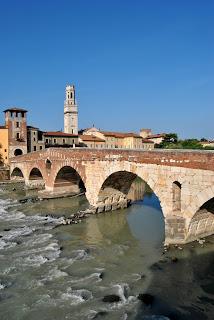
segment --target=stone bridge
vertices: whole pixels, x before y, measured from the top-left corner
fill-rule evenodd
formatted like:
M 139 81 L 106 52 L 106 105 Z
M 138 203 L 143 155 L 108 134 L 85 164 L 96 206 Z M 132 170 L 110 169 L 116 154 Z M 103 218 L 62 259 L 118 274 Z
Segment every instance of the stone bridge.
M 74 193 L 84 190 L 89 203 L 98 212 L 127 207 L 127 195 L 134 178 L 139 177 L 149 185 L 159 199 L 165 222 L 165 243 L 185 243 L 214 233 L 214 153 L 210 151 L 159 150 L 149 151 L 123 150 L 116 149 L 108 150 L 101 150 L 78 148 L 74 149 L 56 148 L 49 149 L 15 157 L 11 161 L 11 179 L 23 179 L 27 187 L 37 187 L 41 186 L 45 189 L 39 192 L 43 195 L 65 194 Z

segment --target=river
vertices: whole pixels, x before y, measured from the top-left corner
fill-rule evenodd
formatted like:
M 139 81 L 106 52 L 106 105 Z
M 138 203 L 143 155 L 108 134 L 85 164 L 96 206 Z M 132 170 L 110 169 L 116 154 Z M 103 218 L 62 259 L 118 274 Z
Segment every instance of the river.
M 146 319 L 173 320 L 177 319 L 200 320 L 214 318 L 214 288 L 213 284 L 214 276 L 214 258 L 213 251 L 214 237 L 209 237 L 203 246 L 196 242 L 180 247 L 171 247 L 169 251 L 164 252 L 164 220 L 159 202 L 155 195 L 150 193 L 144 195 L 143 200 L 138 200 L 126 209 L 91 216 L 79 224 L 56 227 L 62 215 L 68 216 L 78 210 L 87 208 L 88 204 L 84 197 L 47 200 L 39 202 L 19 203 L 19 199 L 23 198 L 26 194 L 22 187 L 12 191 L 12 186 L 0 185 L 0 320 L 53 320 L 70 319 L 74 320 L 107 319 L 111 320 L 126 319 L 135 320 Z M 138 293 L 148 293 L 155 297 L 152 305 L 147 306 L 137 299 Z M 119 303 L 107 303 L 102 301 L 103 297 L 110 294 L 116 294 L 121 298 Z M 174 262 L 173 257 L 178 259 Z

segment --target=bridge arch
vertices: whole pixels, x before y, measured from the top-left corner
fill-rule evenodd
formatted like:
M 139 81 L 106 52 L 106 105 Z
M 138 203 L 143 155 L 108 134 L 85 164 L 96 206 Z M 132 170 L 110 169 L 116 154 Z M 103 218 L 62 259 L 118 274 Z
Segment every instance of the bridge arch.
M 195 238 L 204 237 L 210 235 L 214 233 L 214 187 L 209 187 L 202 191 L 197 193 L 192 202 L 191 206 L 188 207 L 187 211 L 189 212 L 189 216 L 187 226 L 187 241 L 191 241 L 197 239 Z
M 39 169 L 35 167 L 31 169 L 29 176 L 29 180 L 43 180 L 43 176 L 40 170 L 41 169 Z
M 11 180 L 14 180 L 25 181 L 24 175 L 22 171 L 19 167 L 15 167 L 12 172 L 11 175 Z
M 115 171 L 107 175 L 105 179 L 103 179 L 97 194 L 97 203 L 98 209 L 107 211 L 110 210 L 114 210 L 121 207 L 126 207 L 128 202 L 127 201 L 127 196 L 132 184 L 136 178 L 140 178 L 140 180 L 144 182 L 148 185 L 158 198 L 162 209 L 160 192 L 157 192 L 158 188 L 153 183 L 153 187 L 146 181 L 143 175 L 138 173 L 126 170 L 118 170 L 120 171 Z M 152 181 L 150 179 L 150 184 Z
M 75 193 L 84 192 L 86 191 L 85 184 L 82 178 L 77 170 L 73 167 L 69 165 L 66 165 L 59 168 L 58 169 L 53 180 L 53 188 L 55 189 L 60 188 L 61 192 Z

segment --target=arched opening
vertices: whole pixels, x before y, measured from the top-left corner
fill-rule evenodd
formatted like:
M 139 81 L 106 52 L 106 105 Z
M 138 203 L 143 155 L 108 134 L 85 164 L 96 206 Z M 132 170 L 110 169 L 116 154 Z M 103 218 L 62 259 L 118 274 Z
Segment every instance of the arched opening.
M 29 180 L 43 180 L 42 174 L 41 173 L 39 169 L 37 168 L 33 168 L 30 173 L 29 178 Z
M 12 172 L 11 176 L 11 180 L 15 180 L 24 181 L 24 177 L 22 172 L 19 168 L 15 168 Z
M 114 210 L 119 208 L 123 208 L 127 207 L 130 201 L 127 197 L 129 191 L 132 183 L 136 179 L 137 175 L 133 173 L 125 171 L 119 171 L 110 175 L 104 182 L 99 193 L 98 200 L 98 207 L 102 207 L 100 209 L 100 211 L 104 205 L 104 211 Z
M 85 193 L 86 190 L 85 187 L 83 180 L 75 169 L 69 166 L 64 166 L 66 167 L 61 168 L 57 174 L 54 184 L 54 191 L 56 192 L 67 194 L 74 194 Z
M 173 213 L 174 215 L 179 214 L 181 211 L 181 185 L 178 181 L 174 181 L 172 185 L 172 197 Z
M 189 241 L 194 240 L 199 237 L 203 237 L 211 235 L 214 233 L 214 197 L 213 197 L 202 205 L 197 211 L 191 220 L 188 231 L 187 240 Z
M 23 154 L 23 151 L 20 149 L 15 149 L 14 154 L 14 156 L 18 156 Z
M 48 158 L 46 161 L 46 170 L 49 171 L 51 170 L 52 163 L 51 162 Z
M 98 196 L 98 207 L 101 206 L 100 210 L 103 209 L 106 211 L 113 210 L 126 207 L 132 202 L 139 200 L 143 200 L 145 195 L 150 196 L 154 193 L 150 188 L 147 183 L 134 173 L 127 171 L 119 171 L 110 175 L 103 183 Z
M 165 228 L 163 215 L 159 200 L 157 197 L 145 181 L 140 177 L 134 173 L 127 171 L 119 171 L 110 175 L 103 183 L 98 196 L 97 212 L 108 211 L 113 211 L 119 209 L 124 209 L 129 207 L 130 202 L 132 205 L 125 211 L 118 211 L 118 215 L 123 212 L 133 235 L 145 243 L 161 244 L 163 242 L 165 235 Z M 116 213 L 109 213 L 112 217 Z
M 41 172 L 38 168 L 33 168 L 30 172 L 29 177 L 29 181 L 27 183 L 27 187 L 30 189 L 43 189 L 45 187 L 45 183 Z

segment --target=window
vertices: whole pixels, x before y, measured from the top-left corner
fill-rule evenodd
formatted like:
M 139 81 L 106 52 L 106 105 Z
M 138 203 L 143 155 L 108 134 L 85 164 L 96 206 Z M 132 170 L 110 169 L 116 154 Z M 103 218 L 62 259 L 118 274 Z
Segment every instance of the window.
M 47 138 L 46 141 L 47 144 L 49 142 Z
M 20 137 L 20 133 L 16 133 L 16 139 L 19 139 Z
M 54 139 L 54 143 L 56 143 L 56 139 Z
M 7 152 L 7 149 L 5 149 L 4 152 Z
M 40 150 L 42 150 L 42 146 L 40 146 Z
M 36 151 L 36 146 L 34 146 L 34 151 Z
M 173 212 L 176 213 L 180 213 L 181 209 L 181 185 L 178 181 L 174 181 L 172 185 L 172 193 L 173 199 L 172 197 L 173 207 Z
M 35 135 L 36 133 L 34 130 L 33 134 Z
M 20 127 L 20 123 L 18 122 L 16 122 L 16 128 L 19 128 Z
M 33 140 L 36 141 L 35 137 Z
M 7 159 L 7 156 L 4 158 Z
M 65 139 L 63 139 L 63 144 L 65 144 Z

